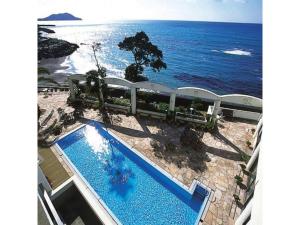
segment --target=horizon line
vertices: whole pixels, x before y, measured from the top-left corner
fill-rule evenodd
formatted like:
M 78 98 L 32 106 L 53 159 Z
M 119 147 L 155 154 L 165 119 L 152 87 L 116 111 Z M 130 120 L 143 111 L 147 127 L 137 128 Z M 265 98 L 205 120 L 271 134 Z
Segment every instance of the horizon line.
M 261 25 L 264 23 L 260 22 L 245 22 L 227 21 L 218 21 L 210 20 L 212 21 L 204 20 L 194 20 L 176 19 L 108 19 L 110 20 L 105 20 L 99 23 L 115 22 L 120 21 L 169 21 L 188 22 L 205 22 L 210 23 L 208 22 L 215 23 L 229 23 L 246 24 L 254 24 Z M 79 20 L 50 20 L 42 21 L 38 21 L 39 18 L 36 20 L 39 22 L 47 22 L 66 21 L 86 21 L 95 22 L 94 25 L 95 25 L 99 24 L 94 20 L 83 19 Z M 89 24 L 92 25 L 94 24 Z

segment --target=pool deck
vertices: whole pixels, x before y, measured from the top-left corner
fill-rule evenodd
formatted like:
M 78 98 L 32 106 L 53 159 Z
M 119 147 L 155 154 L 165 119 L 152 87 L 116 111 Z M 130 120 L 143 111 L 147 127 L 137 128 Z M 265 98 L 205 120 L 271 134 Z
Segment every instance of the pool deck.
M 189 148 L 181 147 L 179 139 L 184 127 L 170 124 L 156 120 L 140 118 L 118 114 L 111 114 L 112 125 L 107 126 L 108 130 L 112 132 L 138 151 L 189 187 L 195 178 L 207 186 L 214 190 L 214 195 L 211 203 L 203 223 L 204 225 L 225 224 L 234 224 L 234 220 L 240 213 L 240 208 L 233 204 L 233 195 L 236 191 L 236 185 L 234 176 L 239 174 L 241 170 L 239 164 L 242 163 L 239 152 L 244 152 L 250 155 L 252 151 L 246 144 L 247 140 L 252 141 L 252 130 L 257 125 L 248 121 L 231 120 L 233 121 L 223 120 L 218 122 L 218 130 L 213 134 L 205 132 L 203 139 L 203 149 L 206 150 L 209 160 L 203 158 L 200 153 Z M 41 94 L 38 95 L 38 103 L 41 108 L 46 110 L 41 119 L 48 115 L 52 109 L 63 108 L 69 111 L 74 110 L 65 103 L 69 94 L 57 92 L 46 98 Z M 163 148 L 158 150 L 153 148 L 151 144 L 154 140 L 163 146 L 166 143 L 171 142 L 177 146 L 174 151 L 167 151 Z M 84 113 L 85 118 L 103 121 L 97 110 L 88 109 Z M 81 125 L 85 121 L 79 121 L 74 124 L 65 128 L 62 135 Z M 57 111 L 48 123 L 58 117 Z
M 53 190 L 60 186 L 62 184 L 67 180 L 73 175 L 72 171 L 69 169 L 59 157 L 57 157 L 57 152 L 52 150 L 51 148 L 39 148 L 38 151 L 40 161 L 39 165 Z

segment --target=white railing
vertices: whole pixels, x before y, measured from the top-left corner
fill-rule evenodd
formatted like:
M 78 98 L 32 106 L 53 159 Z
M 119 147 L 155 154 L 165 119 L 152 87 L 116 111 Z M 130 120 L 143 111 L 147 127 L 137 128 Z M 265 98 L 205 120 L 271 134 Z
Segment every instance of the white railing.
M 150 90 L 156 93 L 162 93 L 170 95 L 169 109 L 170 113 L 174 111 L 176 99 L 176 96 L 185 97 L 185 96 L 190 97 L 199 98 L 206 101 L 214 102 L 214 106 L 213 110 L 212 115 L 216 116 L 218 112 L 220 112 L 221 106 L 220 108 L 221 103 L 229 104 L 233 106 L 241 107 L 246 108 L 255 108 L 261 110 L 262 108 L 262 99 L 253 96 L 238 94 L 223 95 L 219 95 L 205 89 L 198 88 L 194 87 L 183 87 L 175 89 L 159 84 L 146 81 L 142 82 L 138 82 L 134 83 L 129 81 L 122 78 L 112 77 L 107 77 L 103 79 L 107 84 L 113 86 L 120 85 L 127 88 L 131 90 L 131 112 L 136 115 L 136 89 L 145 89 Z M 234 117 L 253 120 L 258 120 L 262 113 L 248 111 L 246 110 L 232 109 L 234 112 Z M 77 80 L 86 80 L 86 75 L 76 75 L 69 76 L 69 84 L 72 98 L 75 98 L 73 81 Z

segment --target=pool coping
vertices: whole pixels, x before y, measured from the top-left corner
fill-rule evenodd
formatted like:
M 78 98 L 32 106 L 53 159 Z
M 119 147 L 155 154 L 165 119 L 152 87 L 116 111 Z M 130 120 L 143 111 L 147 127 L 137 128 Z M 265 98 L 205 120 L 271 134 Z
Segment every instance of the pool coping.
M 91 121 L 96 122 L 100 124 L 102 129 L 103 129 L 113 137 L 137 155 L 143 160 L 144 160 L 164 175 L 179 186 L 192 195 L 194 192 L 197 186 L 199 186 L 204 189 L 209 193 L 204 199 L 203 203 L 198 213 L 198 216 L 194 225 L 201 225 L 206 215 L 213 196 L 214 191 L 210 188 L 194 178 L 192 184 L 188 187 L 182 183 L 164 169 L 160 167 L 145 156 L 137 150 L 128 144 L 119 137 L 112 132 L 108 130 L 106 126 L 102 122 L 92 119 L 88 119 Z M 70 134 L 90 124 L 86 123 L 88 124 L 83 124 L 77 127 L 58 138 L 53 146 L 59 153 L 59 154 L 73 171 L 75 176 L 76 174 L 85 185 L 87 189 L 81 191 L 87 192 L 85 191 L 88 189 L 93 195 L 94 193 L 94 197 L 101 206 L 101 208 L 104 208 L 117 225 L 123 225 L 105 203 L 98 195 L 90 185 L 88 182 L 77 169 L 76 167 L 66 155 L 57 143 L 57 142 L 65 137 Z M 86 198 L 92 209 L 94 204 L 91 204 L 89 200 Z M 98 216 L 101 221 L 103 220 Z M 79 189 L 81 188 L 76 185 Z

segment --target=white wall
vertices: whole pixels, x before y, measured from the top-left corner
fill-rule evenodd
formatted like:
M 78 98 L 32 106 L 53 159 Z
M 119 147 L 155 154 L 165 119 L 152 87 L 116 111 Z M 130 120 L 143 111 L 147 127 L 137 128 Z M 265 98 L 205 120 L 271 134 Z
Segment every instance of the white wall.
M 253 107 L 262 108 L 262 99 L 254 97 L 254 96 L 245 95 L 237 94 L 232 94 L 230 95 L 223 95 L 221 96 L 221 100 L 222 102 L 231 103 L 239 105 L 248 106 Z
M 38 184 L 42 184 L 46 191 L 48 192 L 52 191 L 52 189 L 49 183 L 48 182 L 48 181 L 42 171 L 40 167 L 38 165 Z

